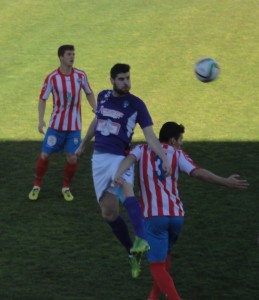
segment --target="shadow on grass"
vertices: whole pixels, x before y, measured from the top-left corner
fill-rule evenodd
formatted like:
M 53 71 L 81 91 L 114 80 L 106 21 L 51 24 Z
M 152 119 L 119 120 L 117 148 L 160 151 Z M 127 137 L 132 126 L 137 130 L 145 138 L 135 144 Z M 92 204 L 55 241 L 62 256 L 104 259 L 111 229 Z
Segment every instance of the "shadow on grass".
M 135 281 L 131 279 L 126 254 L 101 218 L 99 208 L 95 199 L 91 174 L 91 145 L 79 163 L 77 172 L 72 185 L 75 202 L 65 203 L 60 192 L 62 184 L 65 161 L 64 155 L 55 155 L 51 160 L 48 171 L 44 179 L 39 201 L 31 202 L 26 198 L 32 186 L 36 161 L 41 149 L 41 142 L 0 142 L 0 158 L 1 162 L 0 185 L 1 254 L 0 259 L 0 298 L 18 300 L 111 300 L 146 299 L 151 285 L 147 262 L 143 260 L 143 270 L 141 278 Z M 236 191 L 210 185 L 182 175 L 179 185 L 181 197 L 186 210 L 185 227 L 173 254 L 173 264 L 171 271 L 180 294 L 185 300 L 226 299 L 256 299 L 257 293 L 258 263 L 258 246 L 257 242 L 259 227 L 258 221 L 259 165 L 259 143 L 241 143 L 185 142 L 184 149 L 197 164 L 225 177 L 236 172 L 251 183 L 247 191 Z M 126 218 L 123 208 L 120 213 Z

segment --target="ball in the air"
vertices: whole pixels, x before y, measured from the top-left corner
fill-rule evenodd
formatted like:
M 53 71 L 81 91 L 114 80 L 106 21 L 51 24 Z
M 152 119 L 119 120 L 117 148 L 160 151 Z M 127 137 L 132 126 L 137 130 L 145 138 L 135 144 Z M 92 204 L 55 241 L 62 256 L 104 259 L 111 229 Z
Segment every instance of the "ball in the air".
M 215 59 L 208 57 L 204 58 L 203 58 L 197 61 L 195 65 L 195 74 L 198 80 L 199 80 L 202 82 L 207 83 L 216 80 L 219 74 L 220 70 L 219 64 L 218 63 Z

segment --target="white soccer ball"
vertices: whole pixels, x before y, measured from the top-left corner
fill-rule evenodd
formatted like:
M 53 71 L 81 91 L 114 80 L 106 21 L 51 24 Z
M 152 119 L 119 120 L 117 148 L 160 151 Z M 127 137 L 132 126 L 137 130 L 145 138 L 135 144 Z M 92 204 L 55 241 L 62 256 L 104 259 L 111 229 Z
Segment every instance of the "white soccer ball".
M 215 59 L 208 57 L 204 58 L 203 58 L 197 61 L 195 65 L 195 74 L 198 80 L 203 81 L 201 82 L 207 83 L 213 81 L 218 77 L 220 70 L 220 69 L 219 65 Z

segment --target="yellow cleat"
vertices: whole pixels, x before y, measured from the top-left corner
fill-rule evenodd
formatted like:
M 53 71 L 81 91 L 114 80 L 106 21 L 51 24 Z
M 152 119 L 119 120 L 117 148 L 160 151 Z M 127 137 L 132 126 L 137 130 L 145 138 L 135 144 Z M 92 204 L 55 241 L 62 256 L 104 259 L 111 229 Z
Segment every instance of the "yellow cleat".
M 64 200 L 68 201 L 72 201 L 74 198 L 72 194 L 73 193 L 71 193 L 69 188 L 62 188 L 62 192 L 64 199 Z
M 36 186 L 35 185 L 29 194 L 28 197 L 30 200 L 37 200 L 40 192 L 40 187 Z

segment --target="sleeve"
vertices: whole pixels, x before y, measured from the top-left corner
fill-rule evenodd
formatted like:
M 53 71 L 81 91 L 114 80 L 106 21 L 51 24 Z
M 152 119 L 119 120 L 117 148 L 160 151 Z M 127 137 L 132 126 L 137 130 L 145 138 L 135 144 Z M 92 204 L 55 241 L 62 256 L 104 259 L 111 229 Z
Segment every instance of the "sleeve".
M 48 99 L 53 87 L 52 85 L 51 76 L 48 75 L 46 78 L 42 87 L 42 89 L 40 94 L 39 99 L 43 100 L 47 100 Z
M 194 170 L 199 168 L 193 161 L 184 151 L 180 151 L 179 160 L 179 167 L 180 171 L 187 173 L 189 175 Z
M 130 152 L 130 154 L 134 155 L 136 157 L 137 161 L 139 161 L 141 157 L 142 153 L 143 145 L 136 145 Z
M 82 79 L 82 86 L 85 93 L 89 95 L 90 94 L 92 94 L 92 90 L 89 83 L 86 73 L 84 73 L 84 75 Z
M 150 114 L 145 103 L 140 99 L 139 98 L 138 107 L 138 111 L 137 122 L 140 126 L 142 129 L 146 127 L 154 125 Z

